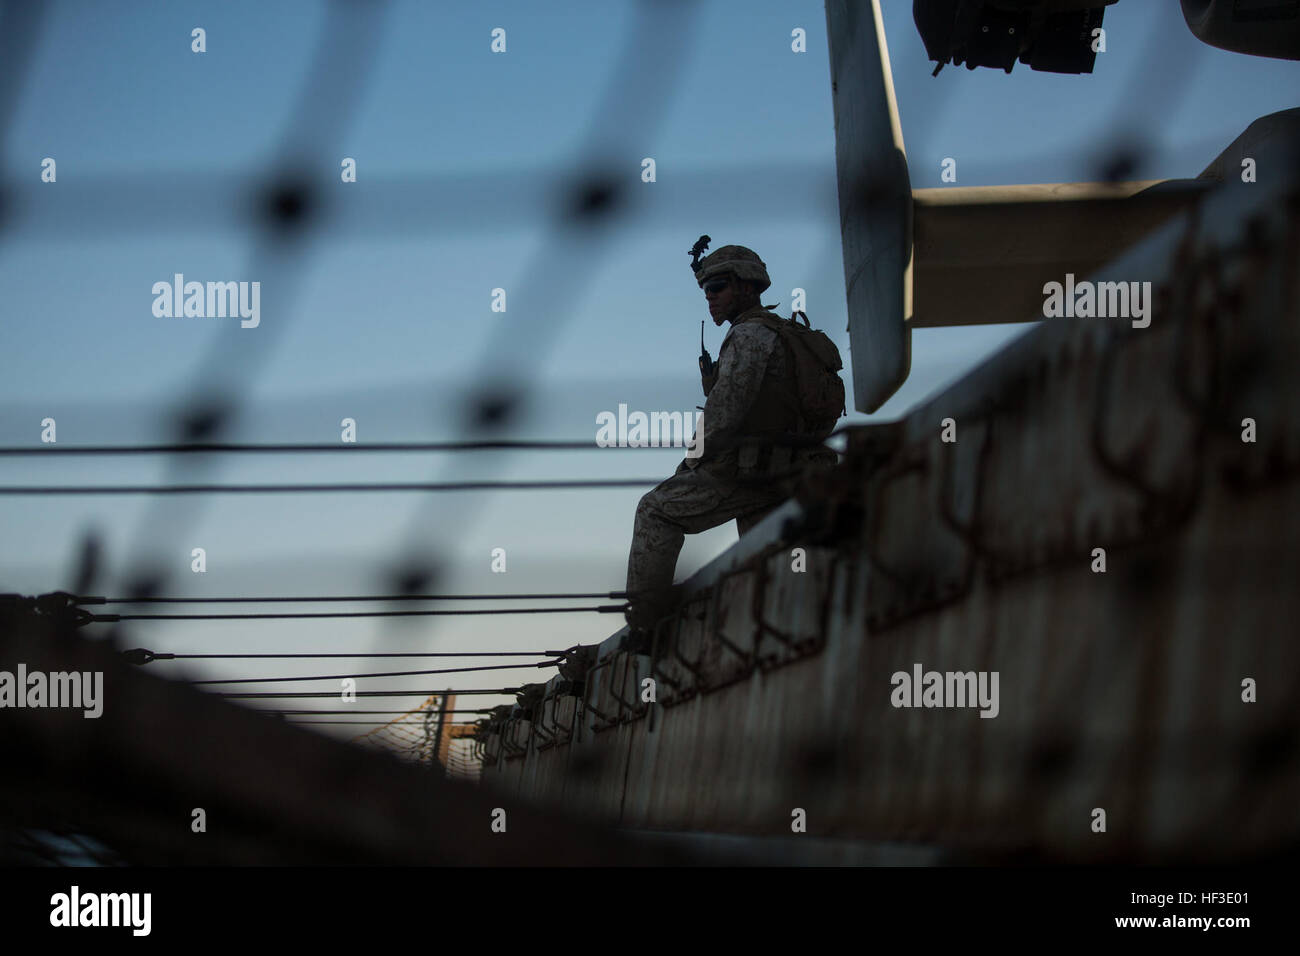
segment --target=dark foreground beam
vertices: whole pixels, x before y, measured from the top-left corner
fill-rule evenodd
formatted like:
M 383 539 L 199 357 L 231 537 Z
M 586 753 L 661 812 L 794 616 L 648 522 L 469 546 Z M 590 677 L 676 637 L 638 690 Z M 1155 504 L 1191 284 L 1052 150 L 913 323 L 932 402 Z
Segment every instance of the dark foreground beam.
M 688 859 L 682 852 L 662 846 L 646 847 L 614 833 L 538 811 L 515 799 L 493 798 L 472 787 L 441 780 L 425 768 L 327 738 L 237 706 L 181 683 L 158 679 L 122 661 L 111 641 L 89 641 L 39 618 L 13 612 L 0 617 L 0 672 L 81 673 L 102 675 L 102 715 L 86 718 L 82 709 L 16 707 L 8 697 L 0 713 L 0 863 L 20 831 L 32 829 L 89 835 L 113 851 L 109 858 L 135 864 L 327 864 L 582 865 L 675 863 Z M 493 832 L 493 812 L 505 810 L 505 832 Z M 203 810 L 207 832 L 193 831 L 196 810 Z

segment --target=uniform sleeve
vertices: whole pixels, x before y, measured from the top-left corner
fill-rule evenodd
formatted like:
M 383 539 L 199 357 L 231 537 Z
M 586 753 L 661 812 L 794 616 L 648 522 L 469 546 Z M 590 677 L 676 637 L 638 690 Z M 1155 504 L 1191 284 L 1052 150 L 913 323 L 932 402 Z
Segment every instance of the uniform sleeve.
M 700 460 L 709 458 L 733 446 L 742 423 L 758 397 L 770 356 L 777 343 L 777 333 L 757 323 L 746 323 L 733 328 L 721 353 L 716 382 L 709 393 L 704 408 L 700 427 L 704 430 L 702 456 L 687 460 L 693 465 Z

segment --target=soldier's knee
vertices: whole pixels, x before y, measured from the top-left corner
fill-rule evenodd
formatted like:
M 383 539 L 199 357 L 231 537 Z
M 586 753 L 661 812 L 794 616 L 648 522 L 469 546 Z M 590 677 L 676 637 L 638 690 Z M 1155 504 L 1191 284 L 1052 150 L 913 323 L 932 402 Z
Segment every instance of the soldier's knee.
M 636 516 L 638 520 L 643 520 L 647 518 L 658 516 L 661 512 L 659 498 L 652 490 L 641 497 L 636 510 Z

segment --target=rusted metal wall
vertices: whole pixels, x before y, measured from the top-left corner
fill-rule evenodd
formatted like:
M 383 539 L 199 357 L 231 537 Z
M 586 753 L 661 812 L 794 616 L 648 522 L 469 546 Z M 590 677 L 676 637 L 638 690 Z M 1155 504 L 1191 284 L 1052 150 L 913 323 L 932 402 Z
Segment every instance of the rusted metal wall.
M 1046 321 L 899 422 L 859 430 L 832 479 L 783 507 L 690 582 L 681 612 L 663 622 L 649 653 L 625 654 L 622 631 L 604 643 L 579 695 L 557 689 L 536 724 L 517 716 L 497 725 L 488 740 L 484 783 L 637 828 L 789 836 L 795 809 L 806 811 L 808 835 L 925 843 L 986 854 L 1025 852 L 1066 860 L 1232 859 L 1300 846 L 1300 376 L 1300 192 L 1294 142 L 1269 156 L 1267 181 L 1223 185 L 1091 280 L 1153 281 L 1154 311 L 1146 329 L 1116 318 Z M 983 719 L 976 708 L 899 708 L 891 705 L 892 673 L 924 670 L 999 673 L 999 714 Z M 641 701 L 641 680 L 654 678 L 657 701 Z M 807 548 L 807 571 L 793 570 L 795 547 Z M 1242 701 L 1245 679 L 1257 681 L 1257 702 Z M 1257 441 L 1242 441 L 1244 419 L 1255 421 Z M 941 441 L 944 419 L 952 419 L 956 442 Z M 1095 809 L 1106 811 L 1106 832 L 1094 832 Z

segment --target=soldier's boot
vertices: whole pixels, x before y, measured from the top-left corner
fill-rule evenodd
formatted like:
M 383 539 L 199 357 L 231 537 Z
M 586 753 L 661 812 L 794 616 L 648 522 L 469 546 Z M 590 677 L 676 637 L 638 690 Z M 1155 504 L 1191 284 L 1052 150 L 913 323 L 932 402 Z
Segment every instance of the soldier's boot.
M 680 602 L 681 590 L 678 585 L 630 595 L 628 609 L 624 614 L 629 626 L 629 638 L 623 645 L 625 649 L 632 649 L 630 645 L 635 643 L 638 653 L 648 653 L 652 644 L 654 627 L 665 616 L 672 612 Z

